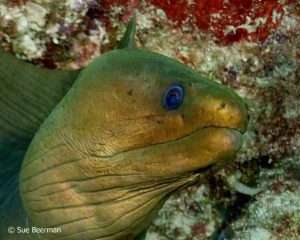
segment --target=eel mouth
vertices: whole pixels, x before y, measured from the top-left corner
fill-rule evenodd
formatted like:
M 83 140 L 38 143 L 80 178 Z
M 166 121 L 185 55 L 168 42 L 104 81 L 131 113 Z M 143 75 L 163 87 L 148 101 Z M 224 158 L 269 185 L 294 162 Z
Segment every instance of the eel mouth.
M 225 144 L 228 148 L 237 153 L 240 149 L 242 144 L 242 140 L 243 136 L 247 129 L 240 128 L 236 128 L 227 126 L 215 126 L 206 126 L 196 130 L 186 135 L 176 139 L 166 142 L 159 143 L 146 146 L 151 147 L 154 145 L 161 145 L 170 144 L 178 142 L 186 142 L 196 140 L 200 140 L 206 138 L 205 146 L 209 147 L 209 145 L 215 147 L 216 150 L 220 147 Z M 217 143 L 222 143 L 221 145 L 217 145 Z
M 188 135 L 180 139 L 175 140 L 173 144 L 175 144 L 172 149 L 177 149 L 180 151 L 180 147 L 185 144 L 187 146 L 183 150 L 187 152 L 188 159 L 182 165 L 185 172 L 193 173 L 202 177 L 211 174 L 215 173 L 235 158 L 242 146 L 244 130 L 230 127 L 222 126 L 208 126 L 195 131 Z M 178 154 L 180 157 L 180 153 Z
M 143 175 L 156 176 L 162 178 L 167 178 L 185 175 L 191 173 L 197 173 L 210 166 L 214 165 L 223 166 L 223 163 L 233 160 L 242 145 L 243 130 L 224 126 L 211 126 L 201 128 L 181 137 L 170 141 L 148 145 L 140 148 L 131 149 L 113 156 L 111 160 L 116 160 L 117 163 L 124 162 L 131 165 L 132 169 L 137 172 L 143 172 Z M 126 160 L 130 158 L 130 162 Z
M 240 150 L 242 143 L 243 134 L 246 132 L 246 128 L 238 128 L 227 126 L 216 126 L 213 125 L 209 126 L 202 127 L 180 137 L 166 141 L 149 144 L 141 147 L 135 147 L 120 151 L 110 155 L 100 155 L 97 157 L 103 158 L 107 158 L 118 159 L 122 156 L 139 154 L 141 152 L 148 153 L 146 154 L 152 155 L 152 153 L 156 152 L 156 155 L 159 151 L 161 152 L 165 149 L 174 149 L 176 153 L 178 149 L 182 149 L 184 145 L 185 147 L 184 151 L 198 152 L 200 151 L 220 152 L 218 151 L 236 153 Z

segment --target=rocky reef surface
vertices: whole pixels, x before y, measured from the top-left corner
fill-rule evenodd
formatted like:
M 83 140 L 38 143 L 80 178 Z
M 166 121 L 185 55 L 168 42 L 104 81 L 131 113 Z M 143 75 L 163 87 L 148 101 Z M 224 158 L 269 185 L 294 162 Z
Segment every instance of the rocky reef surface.
M 182 191 L 171 196 L 151 226 L 146 240 L 231 239 L 251 239 L 255 240 L 278 239 L 300 239 L 300 53 L 300 3 L 296 1 L 274 0 L 258 1 L 254 0 L 240 1 L 214 1 L 198 0 L 174 1 L 136 0 L 65 0 L 61 1 L 35 0 L 3 0 L 0 4 L 0 45 L 20 58 L 48 68 L 79 68 L 85 66 L 95 57 L 112 49 L 124 32 L 126 24 L 135 11 L 138 19 L 137 38 L 137 46 L 175 58 L 211 78 L 233 88 L 249 102 L 251 119 L 242 150 L 233 163 L 218 173 Z

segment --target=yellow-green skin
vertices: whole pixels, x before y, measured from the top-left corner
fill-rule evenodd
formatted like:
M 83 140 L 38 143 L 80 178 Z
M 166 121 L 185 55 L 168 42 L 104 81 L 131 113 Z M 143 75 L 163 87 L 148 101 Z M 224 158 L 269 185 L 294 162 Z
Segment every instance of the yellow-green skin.
M 27 152 L 20 175 L 20 190 L 24 206 L 30 218 L 36 225 L 44 227 L 61 227 L 62 232 L 53 236 L 57 239 L 82 240 L 99 239 L 103 240 L 122 239 L 133 239 L 147 228 L 170 193 L 195 181 L 201 169 L 211 165 L 233 159 L 240 147 L 242 138 L 247 126 L 247 111 L 244 101 L 230 89 L 205 78 L 181 63 L 156 53 L 133 49 L 123 49 L 110 52 L 99 57 L 81 72 L 74 85 L 42 125 L 33 140 Z M 167 88 L 174 83 L 181 84 L 185 90 L 185 96 L 182 104 L 177 110 L 169 111 L 163 108 L 162 96 Z

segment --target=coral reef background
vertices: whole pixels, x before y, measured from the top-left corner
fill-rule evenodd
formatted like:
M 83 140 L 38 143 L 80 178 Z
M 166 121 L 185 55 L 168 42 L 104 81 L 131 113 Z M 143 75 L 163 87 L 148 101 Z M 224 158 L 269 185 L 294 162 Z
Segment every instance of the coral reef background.
M 0 5 L 0 45 L 20 58 L 48 68 L 77 68 L 84 67 L 94 58 L 113 48 L 124 32 L 126 24 L 132 15 L 136 12 L 138 21 L 137 34 L 137 47 L 148 49 L 177 59 L 211 78 L 233 88 L 249 102 L 251 121 L 242 151 L 231 165 L 206 180 L 175 194 L 168 200 L 148 232 L 147 239 L 165 240 L 170 239 L 182 240 L 195 239 L 296 239 L 300 239 L 300 61 L 300 1 L 285 0 L 209 1 L 205 0 L 167 1 L 145 0 L 61 0 L 1 0 Z

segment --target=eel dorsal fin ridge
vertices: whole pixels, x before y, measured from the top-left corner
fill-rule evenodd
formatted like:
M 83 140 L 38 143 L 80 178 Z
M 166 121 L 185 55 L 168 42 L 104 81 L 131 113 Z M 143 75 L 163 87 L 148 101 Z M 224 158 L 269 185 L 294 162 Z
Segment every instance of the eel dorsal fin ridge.
M 135 48 L 135 43 L 136 25 L 136 13 L 131 19 L 128 24 L 124 35 L 120 42 L 117 44 L 116 49 L 126 49 Z

